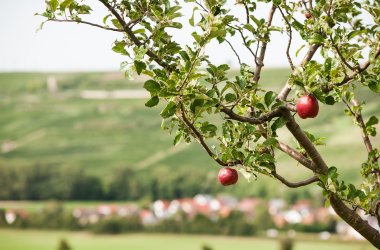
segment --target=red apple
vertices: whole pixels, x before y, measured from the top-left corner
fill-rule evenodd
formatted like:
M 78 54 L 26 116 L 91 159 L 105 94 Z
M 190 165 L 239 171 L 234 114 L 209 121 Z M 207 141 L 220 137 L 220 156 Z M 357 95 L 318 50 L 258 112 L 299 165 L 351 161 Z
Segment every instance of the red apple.
M 298 116 L 303 119 L 309 118 L 313 118 L 317 116 L 319 109 L 319 105 L 317 100 L 313 95 L 309 94 L 310 95 L 306 95 L 299 98 L 296 105 Z
M 306 12 L 305 15 L 306 18 L 309 19 L 313 16 L 308 12 Z
M 218 179 L 220 183 L 224 186 L 232 185 L 236 183 L 238 179 L 238 174 L 236 170 L 228 167 L 225 167 L 219 170 Z

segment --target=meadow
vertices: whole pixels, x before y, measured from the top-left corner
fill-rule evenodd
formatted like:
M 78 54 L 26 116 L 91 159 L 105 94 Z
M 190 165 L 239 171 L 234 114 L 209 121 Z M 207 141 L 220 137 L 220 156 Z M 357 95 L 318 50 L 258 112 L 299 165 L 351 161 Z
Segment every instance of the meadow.
M 37 164 L 42 164 L 71 169 L 83 169 L 88 173 L 98 176 L 105 182 L 109 181 L 114 171 L 120 168 L 130 168 L 143 181 L 152 176 L 167 178 L 175 173 L 180 173 L 191 178 L 206 178 L 203 183 L 214 182 L 219 167 L 204 153 L 202 148 L 195 143 L 188 145 L 182 143 L 174 148 L 172 144 L 174 137 L 161 129 L 160 106 L 151 109 L 144 106 L 146 99 L 83 99 L 80 94 L 82 90 L 115 90 L 142 89 L 143 77 L 132 80 L 125 80 L 123 73 L 111 72 L 89 73 L 0 73 L 0 142 L 3 146 L 8 143 L 12 147 L 0 153 L 0 166 L 9 166 L 13 168 L 26 167 Z M 359 128 L 354 126 L 351 118 L 344 115 L 344 106 L 333 106 L 321 105 L 320 116 L 311 120 L 299 120 L 304 129 L 322 137 L 327 137 L 326 146 L 319 146 L 322 154 L 330 166 L 336 166 L 342 170 L 342 178 L 354 181 L 360 181 L 359 166 L 367 157 L 361 140 Z M 264 186 L 268 194 L 283 195 L 289 190 L 268 177 L 259 177 L 259 180 L 253 183 L 242 182 L 226 191 L 242 195 L 256 195 Z M 307 171 L 297 165 L 292 159 L 279 152 L 277 159 L 278 171 L 295 179 L 310 175 Z M 270 69 L 263 72 L 262 84 L 269 89 L 276 91 L 280 90 L 289 73 L 287 69 Z M 363 112 L 365 119 L 380 114 L 379 105 L 374 101 L 379 97 L 367 90 L 358 93 L 359 98 L 366 97 L 367 103 Z M 49 93 L 46 82 L 49 76 L 56 77 L 58 92 Z M 380 146 L 380 136 L 373 139 L 376 146 Z M 293 140 L 285 133 L 283 137 L 292 144 Z
M 151 250 L 155 249 L 160 250 L 201 250 L 203 246 L 208 246 L 215 250 L 229 250 L 233 249 L 246 250 L 254 249 L 267 250 L 275 250 L 279 249 L 279 242 L 277 239 L 232 237 L 185 235 L 155 234 L 144 234 L 108 235 L 97 235 L 81 232 L 51 231 L 11 230 L 0 229 L 0 249 L 9 250 L 50 250 L 57 249 L 58 243 L 61 239 L 65 239 L 74 250 L 103 250 L 107 249 L 118 250 Z M 295 238 L 294 250 L 300 250 L 304 249 L 311 250 L 371 250 L 376 249 L 365 242 L 356 242 L 332 240 L 333 241 L 317 241 L 313 238 L 309 239 L 306 236 L 301 239 Z

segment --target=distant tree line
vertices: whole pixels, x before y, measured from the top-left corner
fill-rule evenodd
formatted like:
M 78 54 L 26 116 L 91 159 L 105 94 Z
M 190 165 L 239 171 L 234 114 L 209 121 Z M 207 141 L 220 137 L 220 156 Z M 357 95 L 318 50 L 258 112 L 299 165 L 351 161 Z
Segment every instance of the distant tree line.
M 65 209 L 60 202 L 50 202 L 40 210 L 29 212 L 28 216 L 18 216 L 12 224 L 7 224 L 5 218 L 5 210 L 0 208 L 0 228 L 47 229 L 72 230 L 87 230 L 101 234 L 116 234 L 134 232 L 139 232 L 193 234 L 205 234 L 247 236 L 255 235 L 275 226 L 265 208 L 255 210 L 256 215 L 254 219 L 247 219 L 244 213 L 234 210 L 227 217 L 211 218 L 201 214 L 191 218 L 182 213 L 179 213 L 173 217 L 162 220 L 152 225 L 144 225 L 137 214 L 122 217 L 115 215 L 104 217 L 95 223 L 91 224 L 81 224 L 79 219 L 75 218 L 70 209 Z M 335 232 L 335 220 L 328 220 L 325 222 L 305 226 L 300 224 L 290 225 L 281 229 L 286 231 L 290 229 L 305 232 L 320 232 L 324 231 Z
M 47 200 L 51 199 L 56 200 L 142 200 L 173 199 L 187 197 L 192 197 L 200 193 L 206 193 L 214 195 L 227 190 L 218 184 L 214 176 L 200 171 L 192 170 L 191 173 L 185 170 L 168 172 L 164 170 L 152 173 L 137 172 L 129 168 L 121 168 L 114 170 L 106 176 L 89 174 L 82 169 L 78 168 L 62 167 L 54 165 L 35 165 L 22 167 L 4 166 L 0 166 L 0 200 Z M 228 192 L 239 197 L 249 194 L 258 197 L 266 198 L 278 195 L 272 191 L 266 186 L 256 186 L 249 189 L 235 187 L 228 188 Z M 296 190 L 293 192 L 287 192 L 284 198 L 291 203 L 301 198 L 311 198 L 307 190 Z

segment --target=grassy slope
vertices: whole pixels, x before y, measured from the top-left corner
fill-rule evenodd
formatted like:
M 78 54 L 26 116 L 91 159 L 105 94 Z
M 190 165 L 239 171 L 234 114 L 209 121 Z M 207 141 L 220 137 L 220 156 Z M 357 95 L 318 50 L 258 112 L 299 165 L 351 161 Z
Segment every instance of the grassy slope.
M 89 172 L 102 176 L 106 179 L 116 167 L 132 167 L 145 159 L 157 154 L 163 154 L 172 147 L 172 137 L 160 129 L 159 107 L 149 109 L 144 107 L 145 100 L 84 100 L 79 98 L 79 90 L 90 89 L 132 89 L 141 88 L 141 84 L 124 80 L 121 73 L 94 73 L 52 74 L 57 77 L 60 90 L 59 94 L 53 95 L 46 93 L 46 74 L 32 73 L 0 74 L 0 142 L 6 140 L 16 141 L 21 146 L 14 151 L 0 155 L 0 164 L 7 164 L 15 167 L 36 164 L 53 164 L 65 167 L 77 167 L 84 168 Z M 306 130 L 328 138 L 327 147 L 321 145 L 321 152 L 329 164 L 343 168 L 343 176 L 352 179 L 356 179 L 359 171 L 354 171 L 366 157 L 358 128 L 352 126 L 351 119 L 342 115 L 344 109 L 322 105 L 320 114 L 316 119 L 299 121 Z M 209 177 L 211 182 L 217 171 L 217 166 L 202 150 L 199 145 L 193 144 L 180 151 L 162 158 L 138 171 L 143 175 L 169 173 L 173 171 L 190 171 L 190 169 L 215 173 Z M 277 69 L 264 71 L 261 82 L 278 92 L 288 75 L 288 70 Z M 290 159 L 280 153 L 278 158 L 280 171 L 295 179 L 307 173 Z M 263 184 L 281 193 L 285 188 L 278 190 L 274 181 L 264 177 L 253 185 L 241 182 L 240 186 L 232 187 L 233 190 L 244 189 L 247 194 Z M 370 98 L 365 113 L 366 117 L 375 114 L 380 114 L 380 109 L 374 100 L 379 97 L 366 93 L 362 93 Z M 379 147 L 380 141 L 378 136 L 374 141 Z M 285 139 L 290 137 L 285 134 Z M 292 144 L 292 140 L 286 139 Z
M 84 250 L 104 250 L 108 249 L 117 250 L 127 249 L 150 250 L 155 249 L 176 250 L 180 249 L 185 250 L 190 250 L 201 249 L 201 246 L 206 245 L 210 246 L 216 250 L 226 250 L 237 249 L 241 250 L 256 249 L 274 250 L 279 248 L 276 240 L 252 238 L 209 236 L 168 235 L 144 234 L 135 234 L 115 236 L 100 236 L 87 233 L 79 233 L 43 231 L 0 230 L 0 249 L 15 250 L 46 250 L 57 249 L 59 239 L 66 239 L 73 249 Z M 313 240 L 308 241 L 304 240 L 300 240 L 295 243 L 295 250 L 307 249 L 308 250 L 317 250 L 321 249 L 326 250 L 371 250 L 375 248 L 363 242 L 324 242 Z

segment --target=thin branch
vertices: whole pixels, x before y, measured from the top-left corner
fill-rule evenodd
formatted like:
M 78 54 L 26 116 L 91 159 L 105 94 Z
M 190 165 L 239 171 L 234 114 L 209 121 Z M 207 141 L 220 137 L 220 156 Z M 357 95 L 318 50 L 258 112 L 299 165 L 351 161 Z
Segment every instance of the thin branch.
M 287 109 L 284 107 L 279 107 L 269 112 L 264 114 L 257 118 L 253 118 L 242 116 L 237 114 L 231 109 L 225 108 L 227 107 L 222 106 L 220 111 L 228 115 L 229 119 L 235 120 L 237 121 L 249 123 L 255 125 L 261 124 L 267 121 L 269 121 L 276 117 L 280 117 L 282 114 L 282 109 Z
M 343 62 L 345 66 L 349 68 L 349 69 L 353 71 L 354 69 L 355 68 L 351 66 L 344 57 L 341 52 L 339 48 L 334 42 L 332 35 L 330 35 L 330 40 L 332 45 L 335 49 L 342 62 Z
M 330 0 L 329 3 L 329 8 L 327 14 L 329 17 L 331 16 L 331 12 L 333 4 L 333 0 Z
M 108 30 L 118 32 L 124 32 L 124 30 L 109 27 L 100 25 L 95 23 L 93 23 L 86 21 L 81 20 L 77 20 L 61 19 L 49 18 L 48 21 L 61 22 L 78 23 L 85 24 L 96 27 L 106 30 Z
M 186 113 L 182 104 L 181 105 L 181 117 L 183 121 L 191 131 L 192 132 L 194 136 L 206 151 L 210 157 L 216 161 L 219 165 L 224 166 L 230 166 L 238 164 L 240 164 L 240 162 L 230 162 L 226 163 L 221 160 L 214 154 L 206 143 L 203 136 L 194 126 L 188 119 L 186 116 Z
M 341 82 L 332 84 L 327 87 L 326 92 L 329 92 L 334 89 L 334 87 L 342 86 L 343 85 L 351 81 L 359 74 L 367 70 L 367 69 L 371 64 L 370 60 L 369 60 L 364 63 L 363 63 L 361 67 L 355 69 L 353 73 L 350 75 L 345 77 Z M 380 55 L 380 45 L 379 45 L 376 50 L 374 57 L 374 59 L 377 59 Z
M 287 25 L 288 29 L 289 38 L 287 47 L 286 52 L 286 53 L 288 60 L 290 66 L 293 72 L 295 69 L 295 68 L 290 55 L 290 50 L 292 39 L 292 27 L 286 17 L 281 8 L 279 8 L 280 11 L 283 18 Z
M 118 13 L 114 7 L 109 4 L 107 0 L 97 0 L 100 2 L 113 14 L 122 26 L 124 31 L 136 46 L 141 46 L 143 45 L 141 41 L 137 38 L 133 32 L 124 20 L 122 16 Z M 164 68 L 169 70 L 170 72 L 173 68 L 165 62 L 160 59 L 152 50 L 148 49 L 146 53 L 148 56 L 158 64 Z
M 200 54 L 203 47 L 199 47 L 197 50 L 196 55 L 195 54 L 194 59 L 191 64 L 189 70 L 188 70 L 186 75 L 184 79 L 180 85 L 179 86 L 178 92 L 179 91 L 181 91 L 186 84 L 195 66 L 198 59 L 199 59 L 198 57 Z
M 301 63 L 301 67 L 303 66 L 311 60 L 315 53 L 321 45 L 319 44 L 314 44 L 312 45 L 311 45 L 308 51 L 304 57 Z M 286 101 L 286 99 L 291 90 L 291 86 L 289 83 L 290 78 L 288 80 L 276 98 L 282 101 Z M 293 71 L 293 74 L 297 73 Z
M 262 67 L 263 69 L 264 64 L 263 64 L 265 56 L 267 45 L 268 42 L 262 42 L 261 48 L 257 58 L 258 65 L 257 63 L 254 74 L 253 81 L 257 83 L 259 81 L 261 73 Z M 273 4 L 269 12 L 267 23 L 268 29 L 272 24 L 272 22 L 275 11 L 277 7 L 274 5 Z
M 224 40 L 227 42 L 234 53 L 238 60 L 240 66 L 242 64 L 241 60 L 237 52 L 234 48 L 232 44 L 226 39 Z
M 313 5 L 312 0 L 309 0 L 309 7 L 312 11 L 313 8 Z
M 202 4 L 197 1 L 195 1 L 196 4 L 202 8 L 205 12 L 209 12 Z
M 356 112 L 355 112 L 350 109 L 354 116 L 356 121 L 360 127 L 362 131 L 362 136 L 364 144 L 368 152 L 369 153 L 373 151 L 373 147 L 367 131 L 366 128 L 361 111 L 359 110 Z M 354 99 L 352 101 L 353 106 L 355 107 L 359 106 L 358 100 Z M 375 162 L 378 160 L 375 158 L 371 159 Z
M 238 31 L 241 37 L 246 48 L 247 48 L 254 58 L 256 66 L 258 64 L 257 61 L 257 53 L 253 52 L 253 51 L 248 44 L 248 43 L 245 36 L 244 35 L 242 30 L 237 28 L 237 29 L 234 30 Z M 228 26 L 231 27 L 233 26 Z
M 298 162 L 302 165 L 311 170 L 316 173 L 316 166 L 314 162 L 309 159 L 304 155 L 300 153 L 296 150 L 284 143 L 280 141 L 279 140 L 275 147 L 277 148 Z M 264 127 L 261 124 L 256 126 L 256 128 L 261 134 L 265 139 L 267 139 L 267 135 Z
M 315 163 L 296 150 L 292 148 L 286 144 L 281 142 L 279 142 L 277 146 L 277 148 L 288 155 L 292 158 L 294 159 L 302 165 L 311 170 L 314 172 L 316 171 L 316 167 Z
M 249 24 L 249 19 L 250 21 L 249 14 L 249 9 L 246 3 L 243 1 L 243 4 L 245 8 L 246 16 L 246 23 Z
M 291 182 L 287 180 L 283 177 L 275 172 L 272 172 L 271 174 L 272 176 L 280 181 L 287 186 L 291 188 L 296 188 L 312 184 L 312 183 L 320 181 L 319 180 L 319 178 L 315 176 L 312 177 L 306 180 L 298 182 Z

